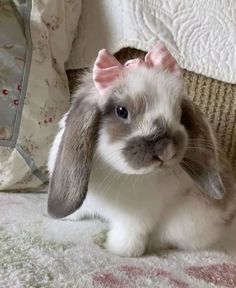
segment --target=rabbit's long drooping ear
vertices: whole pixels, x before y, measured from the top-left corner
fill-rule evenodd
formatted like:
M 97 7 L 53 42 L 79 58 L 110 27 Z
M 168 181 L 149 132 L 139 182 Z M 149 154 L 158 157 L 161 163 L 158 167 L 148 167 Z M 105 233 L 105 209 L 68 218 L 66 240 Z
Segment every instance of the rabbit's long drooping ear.
M 220 175 L 219 160 L 215 137 L 211 128 L 209 124 L 200 111 L 190 100 L 184 98 L 182 108 L 182 118 L 181 120 L 187 131 L 189 136 L 189 141 L 185 156 L 181 164 L 183 168 L 191 177 L 198 185 L 201 189 L 203 191 L 213 198 L 217 199 L 221 199 L 223 197 L 225 190 Z
M 96 104 L 91 104 L 85 99 L 77 99 L 73 104 L 66 119 L 65 128 L 59 148 L 57 153 L 57 157 L 54 165 L 54 169 L 51 174 L 49 187 L 48 206 L 48 213 L 52 216 L 58 218 L 64 217 L 72 213 L 81 206 L 86 196 L 92 163 L 93 156 L 98 129 L 100 114 Z

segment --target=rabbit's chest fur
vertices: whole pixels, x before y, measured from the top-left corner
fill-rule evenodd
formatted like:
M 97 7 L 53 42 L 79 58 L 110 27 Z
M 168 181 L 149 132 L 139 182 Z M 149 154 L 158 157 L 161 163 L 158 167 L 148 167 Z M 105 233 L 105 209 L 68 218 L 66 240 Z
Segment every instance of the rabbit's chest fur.
M 122 174 L 114 170 L 105 164 L 100 162 L 95 164 L 92 170 L 88 193 L 88 198 L 96 199 L 99 203 L 96 212 L 107 218 L 111 222 L 115 221 L 116 216 L 133 217 L 137 219 L 139 218 L 148 222 L 152 223 L 156 222 L 160 215 L 171 205 L 176 202 L 176 198 L 185 193 L 192 185 L 191 179 L 180 169 L 152 173 L 141 175 L 128 175 Z
M 172 246 L 183 248 L 199 248 L 208 244 L 217 239 L 222 229 L 221 225 L 214 225 L 218 220 L 220 221 L 219 213 L 214 207 L 210 207 L 196 197 L 193 197 L 194 193 L 189 193 L 197 189 L 190 177 L 180 168 L 164 172 L 152 173 L 144 175 L 123 175 L 109 167 L 105 164 L 100 162 L 95 162 L 92 170 L 88 192 L 88 194 L 81 208 L 69 217 L 72 219 L 82 218 L 86 215 L 97 215 L 107 220 L 110 228 L 105 245 L 108 250 L 123 256 L 137 256 L 142 254 L 144 250 L 155 251 L 159 250 L 160 248 Z

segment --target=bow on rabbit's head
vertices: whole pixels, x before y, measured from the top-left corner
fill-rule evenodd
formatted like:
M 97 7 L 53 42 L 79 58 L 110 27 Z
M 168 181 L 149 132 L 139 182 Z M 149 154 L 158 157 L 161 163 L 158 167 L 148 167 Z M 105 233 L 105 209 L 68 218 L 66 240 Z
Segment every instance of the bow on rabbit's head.
M 175 74 L 175 75 L 180 76 L 181 72 L 178 65 L 176 61 L 164 45 L 159 41 L 152 49 L 150 49 L 146 55 L 144 61 L 138 58 L 129 60 L 123 65 L 112 55 L 105 49 L 100 50 L 99 52 L 93 68 L 93 78 L 95 86 L 98 90 L 101 95 L 103 95 L 112 87 L 112 83 L 119 77 L 128 69 L 134 69 L 140 66 L 144 66 L 152 68 L 154 67 L 163 69 Z

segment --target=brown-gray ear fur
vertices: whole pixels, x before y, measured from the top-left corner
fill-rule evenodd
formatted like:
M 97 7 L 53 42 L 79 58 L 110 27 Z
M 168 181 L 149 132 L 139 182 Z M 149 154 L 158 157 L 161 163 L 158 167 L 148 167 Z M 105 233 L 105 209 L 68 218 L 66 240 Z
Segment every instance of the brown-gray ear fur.
M 185 127 L 188 133 L 189 137 L 189 141 L 187 149 L 183 160 L 181 163 L 182 168 L 185 170 L 198 185 L 204 193 L 207 193 L 211 197 L 216 199 L 220 199 L 223 197 L 225 190 L 220 174 L 219 158 L 217 154 L 217 148 L 213 132 L 208 122 L 205 120 L 203 115 L 196 105 L 189 100 L 185 98 L 182 104 L 182 117 L 181 122 Z
M 74 102 L 66 120 L 66 126 L 59 148 L 53 172 L 50 178 L 48 202 L 48 213 L 55 218 L 62 218 L 72 213 L 81 206 L 86 196 L 89 180 L 95 146 L 97 137 L 100 115 L 99 109 L 97 108 L 96 104 L 90 104 L 85 96 L 83 99 L 76 99 Z

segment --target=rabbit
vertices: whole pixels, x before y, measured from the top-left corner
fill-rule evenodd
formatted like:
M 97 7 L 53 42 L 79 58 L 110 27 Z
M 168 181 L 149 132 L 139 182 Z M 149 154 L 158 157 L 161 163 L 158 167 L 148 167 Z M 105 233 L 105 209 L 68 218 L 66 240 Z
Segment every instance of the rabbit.
M 234 176 L 228 163 L 220 154 L 216 138 L 210 124 L 194 103 L 185 95 L 183 81 L 180 70 L 175 60 L 163 45 L 159 43 L 146 54 L 145 60 L 133 59 L 122 65 L 106 50 L 101 50 L 92 69 L 84 75 L 81 86 L 76 92 L 70 109 L 60 121 L 58 134 L 55 138 L 49 155 L 48 166 L 50 180 L 48 200 L 48 212 L 52 217 L 76 220 L 88 215 L 92 217 L 99 216 L 108 222 L 108 228 L 103 246 L 111 253 L 125 257 L 138 257 L 147 252 L 154 253 L 160 249 L 172 247 L 185 250 L 203 249 L 215 244 L 228 229 L 236 215 L 236 188 Z

